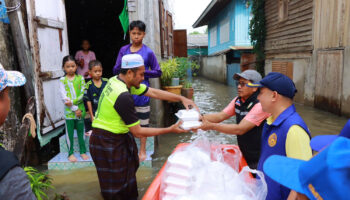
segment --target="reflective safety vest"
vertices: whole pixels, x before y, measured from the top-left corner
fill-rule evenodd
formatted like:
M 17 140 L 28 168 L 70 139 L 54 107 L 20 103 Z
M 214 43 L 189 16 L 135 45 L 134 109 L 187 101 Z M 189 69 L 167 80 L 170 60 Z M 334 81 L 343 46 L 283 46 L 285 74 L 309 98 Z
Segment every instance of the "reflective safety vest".
M 78 106 L 79 110 L 81 110 L 82 114 L 81 118 L 84 119 L 86 114 L 86 112 L 83 100 L 84 90 L 85 86 L 85 82 L 83 76 L 79 75 L 75 75 L 75 77 L 72 81 L 68 80 L 67 76 L 61 77 L 60 80 L 63 84 L 67 93 L 67 97 L 71 99 L 73 104 Z M 65 106 L 65 118 L 68 119 L 75 119 L 77 118 L 75 112 L 71 110 L 71 108 L 67 106 Z
M 118 99 L 119 95 L 125 92 L 129 92 L 135 95 L 140 95 L 144 93 L 148 89 L 146 85 L 140 84 L 140 88 L 131 87 L 129 91 L 126 84 L 122 81 L 117 78 L 117 76 L 113 76 L 108 82 L 102 92 L 99 101 L 98 106 L 92 126 L 93 128 L 97 128 L 105 130 L 111 132 L 115 134 L 125 134 L 129 132 L 129 128 L 124 122 L 114 107 L 115 103 Z M 141 122 L 137 121 L 139 122 L 132 124 L 135 125 Z
M 265 124 L 265 119 L 260 125 L 253 128 L 242 135 L 237 135 L 237 139 L 239 147 L 250 168 L 255 169 L 256 169 L 259 160 L 261 147 L 261 138 L 263 126 L 264 122 Z M 238 97 L 235 103 L 235 107 L 236 121 L 238 125 L 250 111 L 259 101 L 257 100 L 258 92 L 256 92 L 250 96 L 245 102 L 242 101 L 240 97 Z

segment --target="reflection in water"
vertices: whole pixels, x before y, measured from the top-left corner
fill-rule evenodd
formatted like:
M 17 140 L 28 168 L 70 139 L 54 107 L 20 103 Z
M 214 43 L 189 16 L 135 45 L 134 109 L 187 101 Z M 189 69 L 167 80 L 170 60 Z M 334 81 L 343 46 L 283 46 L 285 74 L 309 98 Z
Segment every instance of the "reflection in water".
M 94 168 L 83 169 L 61 172 L 50 172 L 50 174 L 54 179 L 54 184 L 57 193 L 61 193 L 66 192 L 71 200 L 80 199 L 101 199 L 98 181 L 96 171 Z M 208 113 L 218 112 L 224 109 L 227 104 L 236 96 L 236 88 L 217 83 L 203 78 L 196 78 L 194 81 L 193 86 L 195 90 L 194 99 L 203 114 Z M 196 134 L 189 134 L 168 134 L 159 136 L 159 144 L 153 157 L 152 168 L 141 167 L 138 171 L 137 174 L 139 192 L 140 198 L 145 193 L 148 187 L 176 145 L 183 142 L 190 142 L 196 138 Z M 340 117 L 333 114 L 310 107 L 298 105 L 296 105 L 297 110 L 306 122 L 313 136 L 321 134 L 338 134 L 346 122 L 346 118 Z M 221 134 L 214 131 L 211 131 L 206 133 L 211 140 L 217 142 L 235 144 L 236 142 L 236 136 Z M 236 122 L 234 117 L 224 122 L 227 123 L 232 123 Z

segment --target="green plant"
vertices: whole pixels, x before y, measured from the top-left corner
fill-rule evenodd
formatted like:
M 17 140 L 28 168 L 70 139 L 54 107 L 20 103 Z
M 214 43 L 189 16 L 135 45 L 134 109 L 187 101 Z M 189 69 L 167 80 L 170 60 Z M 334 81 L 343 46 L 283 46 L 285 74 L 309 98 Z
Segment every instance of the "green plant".
M 249 32 L 253 46 L 253 50 L 256 55 L 257 65 L 257 71 L 264 75 L 264 66 L 265 60 L 264 47 L 266 35 L 266 30 L 265 23 L 266 25 L 265 16 L 265 0 L 252 0 L 252 12 L 253 16 L 250 22 L 249 31 Z
M 191 82 L 186 80 L 184 83 L 183 88 L 192 88 L 192 83 Z
M 179 78 L 185 78 L 187 75 L 187 70 L 190 69 L 191 69 L 192 72 L 198 69 L 199 69 L 199 65 L 195 62 L 197 61 L 192 61 L 185 57 L 177 57 L 176 59 L 178 63 L 178 69 L 177 69 L 179 76 Z M 193 75 L 194 76 L 196 76 L 195 72 Z
M 38 200 L 48 199 L 48 197 L 46 193 L 45 194 L 45 190 L 50 189 L 54 189 L 54 187 L 52 185 L 52 178 L 47 175 L 46 173 L 38 172 L 35 168 L 29 167 L 24 167 L 24 171 L 25 171 L 29 179 L 31 186 L 33 192 Z
M 188 58 L 184 57 L 178 57 L 176 58 L 170 59 L 166 61 L 160 63 L 160 67 L 162 71 L 161 82 L 162 86 L 169 86 L 172 78 L 179 78 L 183 80 L 187 77 L 187 73 L 188 69 L 191 69 L 191 71 L 195 71 L 195 70 L 199 69 L 199 65 L 194 61 L 190 61 Z M 196 73 L 193 73 L 193 76 L 196 76 Z M 180 84 L 184 84 L 183 82 Z
M 177 70 L 178 63 L 177 62 L 175 58 L 164 61 L 160 63 L 160 67 L 162 71 L 161 82 L 162 86 L 169 86 L 171 83 L 171 79 L 177 77 L 178 77 Z
M 186 77 L 187 73 L 187 68 L 188 70 L 191 66 L 190 65 L 190 61 L 189 63 L 188 58 L 184 57 L 177 57 L 176 60 L 178 64 L 177 71 L 177 73 L 180 79 L 184 79 Z
M 196 72 L 200 67 L 197 63 L 196 61 L 191 61 L 192 76 L 197 76 L 197 73 Z

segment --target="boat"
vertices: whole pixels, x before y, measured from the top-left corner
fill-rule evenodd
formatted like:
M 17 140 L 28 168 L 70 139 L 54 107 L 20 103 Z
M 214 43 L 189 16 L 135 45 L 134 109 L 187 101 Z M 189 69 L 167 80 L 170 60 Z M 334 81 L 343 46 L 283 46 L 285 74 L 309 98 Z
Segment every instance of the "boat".
M 150 185 L 143 197 L 142 200 L 160 200 L 159 195 L 160 197 L 160 192 L 161 180 L 164 170 L 165 170 L 166 162 L 165 162 L 163 166 L 153 181 Z M 227 145 L 219 145 L 219 147 L 222 151 L 225 150 L 230 154 L 224 154 L 224 160 L 227 164 L 232 165 L 232 163 L 226 161 L 225 157 L 228 156 L 236 154 L 236 152 L 240 152 L 239 147 L 236 145 L 225 144 Z M 173 153 L 182 149 L 189 145 L 191 143 L 181 143 L 176 146 L 176 147 L 173 152 Z M 242 155 L 240 162 L 239 163 L 239 171 L 247 165 L 246 161 Z

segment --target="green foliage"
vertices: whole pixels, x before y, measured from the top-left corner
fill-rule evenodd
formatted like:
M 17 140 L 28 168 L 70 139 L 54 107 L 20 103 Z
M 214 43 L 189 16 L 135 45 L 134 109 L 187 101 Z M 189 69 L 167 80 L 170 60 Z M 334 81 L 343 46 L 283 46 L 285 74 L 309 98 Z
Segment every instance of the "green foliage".
M 38 200 L 48 199 L 48 197 L 46 193 L 45 194 L 45 190 L 50 189 L 54 189 L 54 187 L 52 185 L 52 178 L 47 175 L 47 174 L 40 172 L 38 172 L 35 168 L 29 167 L 24 167 L 24 171 L 25 171 L 29 179 L 31 186 L 33 192 Z
M 175 58 L 165 61 L 161 62 L 160 65 L 161 71 L 162 69 L 161 84 L 164 86 L 170 86 L 171 84 L 171 79 L 174 78 L 178 78 L 177 70 L 178 64 Z
M 189 81 L 185 80 L 183 87 L 184 88 L 192 88 L 192 83 Z
M 163 86 L 169 86 L 171 83 L 171 79 L 174 78 L 179 78 L 183 80 L 187 77 L 187 70 L 190 69 L 193 71 L 198 70 L 200 66 L 194 61 L 190 61 L 188 58 L 184 57 L 179 57 L 171 59 L 160 63 L 160 67 L 162 71 L 161 82 Z M 193 76 L 196 76 L 196 73 L 193 73 Z
M 252 2 L 252 12 L 253 16 L 250 22 L 249 32 L 253 46 L 254 50 L 253 50 L 256 55 L 257 65 L 257 71 L 264 75 L 264 67 L 265 59 L 264 48 L 266 35 L 266 31 L 265 8 L 265 0 L 251 0 Z
M 192 76 L 197 76 L 196 72 L 196 70 L 197 72 L 200 67 L 196 61 L 191 61 Z
M 189 34 L 191 35 L 195 35 L 202 34 L 198 31 L 194 31 Z
M 191 63 L 187 60 L 189 59 L 185 57 L 177 57 L 176 60 L 178 64 L 177 70 L 178 76 L 181 79 L 185 78 L 187 74 L 187 69 L 191 67 Z

